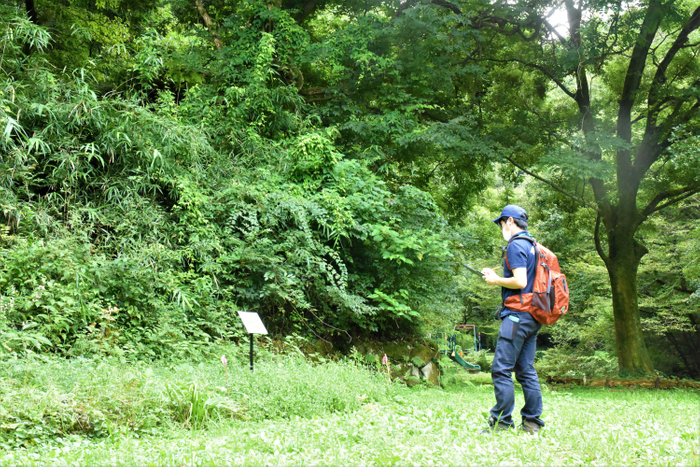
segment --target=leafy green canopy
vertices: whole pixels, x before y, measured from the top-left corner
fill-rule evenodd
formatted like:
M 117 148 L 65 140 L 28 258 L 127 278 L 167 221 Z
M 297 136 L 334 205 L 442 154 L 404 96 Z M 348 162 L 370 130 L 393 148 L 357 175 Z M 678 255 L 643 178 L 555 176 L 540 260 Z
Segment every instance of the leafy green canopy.
M 0 25 L 5 45 L 0 71 L 0 202 L 3 225 L 0 282 L 0 341 L 3 351 L 47 347 L 69 354 L 101 352 L 147 356 L 183 354 L 214 339 L 241 337 L 236 309 L 256 309 L 273 331 L 311 333 L 322 336 L 405 332 L 420 323 L 419 317 L 455 309 L 452 278 L 455 260 L 450 250 L 459 237 L 440 214 L 431 196 L 409 185 L 387 185 L 371 169 L 371 162 L 343 156 L 335 142 L 339 130 L 320 125 L 320 117 L 299 98 L 296 86 L 284 82 L 284 66 L 292 67 L 297 47 L 309 39 L 286 12 L 255 3 L 230 11 L 220 35 L 226 46 L 217 50 L 195 25 L 178 24 L 170 9 L 141 12 L 159 25 L 132 42 L 91 52 L 96 59 L 69 58 L 78 68 L 58 68 L 63 48 L 82 48 L 68 35 L 49 36 L 47 30 L 6 10 Z M 144 24 L 130 24 L 130 35 Z M 101 65 L 111 60 L 109 75 Z
M 467 62 L 479 47 L 478 30 L 461 27 L 458 19 L 426 3 L 420 3 L 404 10 L 377 3 L 374 7 L 329 6 L 307 21 L 314 41 L 302 57 L 300 68 L 305 78 L 305 87 L 299 91 L 318 107 L 325 123 L 337 126 L 343 137 L 338 141 L 352 157 L 373 159 L 375 168 L 390 184 L 410 183 L 431 193 L 445 213 L 453 219 L 460 219 L 474 202 L 473 196 L 486 186 L 493 158 L 492 146 L 479 129 L 480 113 L 475 95 L 479 95 L 479 76 L 484 67 Z

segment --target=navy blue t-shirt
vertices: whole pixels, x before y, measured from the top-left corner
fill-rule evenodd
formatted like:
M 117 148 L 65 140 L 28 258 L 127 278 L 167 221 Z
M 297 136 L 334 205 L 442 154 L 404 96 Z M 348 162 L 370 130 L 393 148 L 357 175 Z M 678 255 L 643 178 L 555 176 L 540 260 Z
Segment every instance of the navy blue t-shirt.
M 504 274 L 503 278 L 508 278 L 513 277 L 512 269 L 527 267 L 527 286 L 521 293 L 532 293 L 536 274 L 535 261 L 535 253 L 533 243 L 526 239 L 518 239 L 518 237 L 529 236 L 527 230 L 516 234 L 511 240 L 507 248 L 507 253 L 509 268 L 504 258 L 503 266 Z M 502 286 L 502 297 L 503 303 L 509 296 L 518 295 L 520 289 L 509 289 Z M 504 308 L 501 313 L 502 319 L 509 315 L 517 312 Z

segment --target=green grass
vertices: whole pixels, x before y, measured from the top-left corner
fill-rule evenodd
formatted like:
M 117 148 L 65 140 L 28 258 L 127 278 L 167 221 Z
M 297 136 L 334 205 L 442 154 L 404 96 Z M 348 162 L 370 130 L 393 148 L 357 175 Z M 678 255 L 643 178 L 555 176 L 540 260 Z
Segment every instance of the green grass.
M 229 398 L 224 397 L 225 375 L 219 362 L 163 364 L 47 360 L 0 364 L 0 424 L 9 424 L 8 413 L 34 414 L 35 426 L 49 426 L 53 418 L 43 419 L 39 414 L 83 414 L 82 423 L 89 427 L 92 415 L 99 414 L 108 429 L 65 432 L 20 445 L 8 429 L 0 432 L 7 444 L 0 452 L 1 465 L 199 465 L 262 464 L 285 465 L 314 464 L 332 465 L 359 464 L 557 465 L 572 464 L 611 465 L 699 465 L 700 399 L 697 392 L 681 390 L 605 389 L 543 390 L 546 427 L 538 436 L 511 434 L 479 435 L 493 401 L 492 386 L 483 384 L 486 375 L 472 375 L 458 383 L 456 378 L 447 390 L 388 385 L 385 377 L 352 364 L 325 363 L 316 366 L 297 358 L 271 357 L 259 363 L 252 379 L 242 360 L 229 363 Z M 169 399 L 168 387 L 177 384 L 185 390 L 197 381 L 203 398 L 229 401 L 228 409 L 215 403 L 197 426 L 180 413 L 190 400 Z M 518 395 L 516 408 L 523 404 Z

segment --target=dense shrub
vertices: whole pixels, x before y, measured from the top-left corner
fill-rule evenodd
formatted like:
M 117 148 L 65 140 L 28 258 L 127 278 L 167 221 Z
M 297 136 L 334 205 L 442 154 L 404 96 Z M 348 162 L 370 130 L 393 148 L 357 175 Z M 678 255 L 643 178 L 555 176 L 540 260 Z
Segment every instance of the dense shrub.
M 278 64 L 291 49 L 286 39 L 306 40 L 288 13 L 280 13 L 279 22 L 291 28 L 282 34 L 247 28 L 237 40 L 249 50 L 247 58 L 201 82 L 176 103 L 171 91 L 159 89 L 151 100 L 142 91 L 162 69 L 134 66 L 134 87 L 101 95 L 97 81 L 87 70 L 52 67 L 56 56 L 44 51 L 52 39 L 46 30 L 23 18 L 4 14 L 0 25 L 6 41 L 0 84 L 0 121 L 5 129 L 0 147 L 0 218 L 5 227 L 0 270 L 0 349 L 10 352 L 31 348 L 76 355 L 106 354 L 148 357 L 189 354 L 211 341 L 241 337 L 236 310 L 257 309 L 272 332 L 311 332 L 325 336 L 412 332 L 426 313 L 453 311 L 457 304 L 451 286 L 455 270 L 451 246 L 458 238 L 428 194 L 410 186 L 389 187 L 371 169 L 371 161 L 349 160 L 336 148 L 337 131 L 323 127 L 295 90 L 276 78 Z M 136 43 L 135 58 L 161 63 L 166 51 L 154 30 Z M 248 21 L 262 5 L 254 5 L 238 19 Z
M 540 358 L 535 362 L 535 367 L 541 377 L 551 376 L 580 377 L 584 375 L 589 378 L 593 376 L 602 376 L 606 377 L 616 375 L 618 371 L 618 362 L 616 356 L 604 351 L 596 351 L 590 353 L 581 351 L 581 349 L 573 349 L 563 345 L 548 349 L 542 352 Z

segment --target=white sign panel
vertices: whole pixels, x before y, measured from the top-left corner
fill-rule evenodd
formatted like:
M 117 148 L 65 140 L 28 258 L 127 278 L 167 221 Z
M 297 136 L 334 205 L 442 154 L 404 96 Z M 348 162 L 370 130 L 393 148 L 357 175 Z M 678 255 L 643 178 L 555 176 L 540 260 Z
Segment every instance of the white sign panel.
M 244 326 L 249 334 L 268 334 L 268 333 L 257 312 L 252 312 L 238 311 L 239 316 L 243 322 Z

